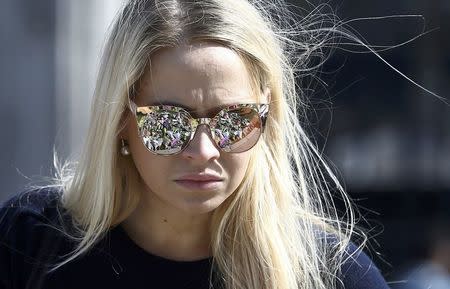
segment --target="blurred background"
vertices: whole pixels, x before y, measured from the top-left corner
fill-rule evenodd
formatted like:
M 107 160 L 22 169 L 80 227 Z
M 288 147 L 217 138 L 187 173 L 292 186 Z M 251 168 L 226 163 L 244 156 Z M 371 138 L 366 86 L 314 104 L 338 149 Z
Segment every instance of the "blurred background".
M 349 192 L 372 227 L 374 236 L 372 256 L 393 288 L 449 288 L 450 250 L 450 107 L 409 82 L 370 53 L 349 53 L 336 49 L 319 75 L 326 85 L 318 86 L 311 96 L 312 108 L 310 118 L 312 124 L 309 128 L 319 146 L 336 166 Z M 51 175 L 53 146 L 62 158 L 75 158 L 80 152 L 89 119 L 89 108 L 105 32 L 124 0 L 0 0 L 0 101 L 1 151 L 0 181 L 3 185 L 0 195 L 0 202 L 21 190 L 32 181 Z M 431 32 L 403 46 L 380 53 L 386 60 L 418 83 L 449 100 L 450 92 L 450 0 L 365 0 L 333 0 L 327 2 L 342 20 L 393 15 L 422 15 L 423 17 L 357 21 L 351 24 L 370 44 L 392 46 L 405 42 L 425 30 Z M 302 1 L 290 0 L 294 5 L 305 5 Z

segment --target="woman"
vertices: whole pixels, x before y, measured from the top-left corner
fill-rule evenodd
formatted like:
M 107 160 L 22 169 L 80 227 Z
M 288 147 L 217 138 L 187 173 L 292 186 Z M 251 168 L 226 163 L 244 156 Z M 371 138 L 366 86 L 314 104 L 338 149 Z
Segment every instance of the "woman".
M 288 31 L 282 28 L 290 14 L 282 9 L 282 2 L 231 0 L 186 1 L 168 0 L 157 1 L 131 0 L 116 19 L 104 52 L 94 97 L 90 126 L 83 155 L 73 170 L 64 165 L 55 185 L 24 193 L 7 202 L 2 209 L 0 262 L 3 288 L 284 288 L 388 288 L 375 266 L 350 240 L 354 232 L 354 218 L 350 203 L 338 182 L 298 123 L 298 111 L 304 106 L 295 87 L 294 74 L 306 64 L 321 44 L 307 41 L 307 31 L 300 26 Z M 347 208 L 347 221 L 337 215 L 324 172 L 332 178 Z M 290 31 L 303 38 L 303 43 L 288 37 Z M 309 40 L 316 39 L 313 31 Z

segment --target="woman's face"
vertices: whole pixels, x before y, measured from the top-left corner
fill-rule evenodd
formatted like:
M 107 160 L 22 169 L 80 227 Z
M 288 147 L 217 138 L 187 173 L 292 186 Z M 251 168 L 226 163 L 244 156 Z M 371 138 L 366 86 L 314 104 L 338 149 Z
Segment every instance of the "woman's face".
M 136 120 L 131 113 L 123 136 L 128 142 L 132 158 L 144 184 L 144 199 L 155 200 L 168 208 L 180 210 L 191 215 L 206 213 L 215 209 L 234 192 L 243 179 L 248 165 L 251 150 L 243 153 L 226 153 L 219 150 L 214 144 L 207 126 L 200 125 L 189 145 L 177 155 L 165 156 L 156 155 L 148 151 L 138 136 Z M 163 49 L 151 57 L 151 69 L 143 75 L 135 102 L 137 106 L 155 105 L 161 103 L 182 106 L 195 111 L 190 114 L 195 117 L 212 117 L 222 105 L 241 103 L 256 103 L 256 97 L 252 92 L 249 76 L 243 62 L 236 52 L 219 45 L 207 43 L 199 43 L 194 45 Z M 220 181 L 213 182 L 201 187 L 189 186 L 189 182 L 183 182 L 179 180 L 189 174 L 209 174 L 219 177 Z

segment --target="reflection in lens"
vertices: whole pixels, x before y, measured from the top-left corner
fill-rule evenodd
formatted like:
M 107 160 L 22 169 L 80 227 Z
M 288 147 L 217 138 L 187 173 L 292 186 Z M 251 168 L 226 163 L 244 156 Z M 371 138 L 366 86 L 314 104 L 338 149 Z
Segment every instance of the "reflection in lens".
M 139 133 L 145 146 L 151 151 L 160 154 L 167 155 L 176 153 L 182 150 L 189 140 L 191 133 L 189 114 L 181 108 L 169 106 L 157 106 L 153 107 L 146 107 L 145 110 L 137 110 Z
M 239 108 L 222 110 L 215 118 L 215 127 L 214 129 L 216 142 L 219 147 L 226 152 L 243 152 L 248 150 L 255 145 L 259 138 L 261 131 L 261 121 L 256 110 L 250 107 L 241 107 Z

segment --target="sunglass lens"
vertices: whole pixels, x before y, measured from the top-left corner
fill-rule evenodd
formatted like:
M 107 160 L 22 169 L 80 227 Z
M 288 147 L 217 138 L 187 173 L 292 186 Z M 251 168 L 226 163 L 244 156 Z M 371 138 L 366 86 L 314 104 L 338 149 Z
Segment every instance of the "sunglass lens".
M 137 110 L 138 126 L 139 133 L 144 144 L 148 150 L 161 155 L 168 155 L 177 153 L 183 149 L 189 141 L 191 134 L 191 128 L 189 114 L 182 109 L 176 107 L 157 106 L 153 107 L 146 107 L 142 110 Z
M 214 137 L 217 144 L 223 151 L 237 153 L 246 151 L 253 147 L 257 142 L 260 136 L 262 127 L 261 120 L 257 111 L 251 107 L 240 107 L 236 108 L 232 108 L 223 110 L 216 116 L 214 129 L 215 135 Z

